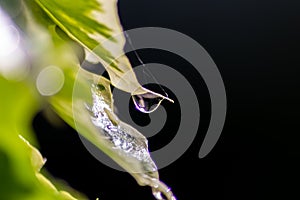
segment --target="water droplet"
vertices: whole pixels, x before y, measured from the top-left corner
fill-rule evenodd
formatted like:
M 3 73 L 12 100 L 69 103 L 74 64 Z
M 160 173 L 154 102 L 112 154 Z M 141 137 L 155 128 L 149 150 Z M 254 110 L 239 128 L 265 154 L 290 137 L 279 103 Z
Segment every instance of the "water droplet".
M 154 178 L 150 179 L 150 184 L 149 184 L 152 188 L 152 192 L 154 197 L 158 200 L 176 200 L 176 198 L 173 194 L 170 188 L 158 179 Z
M 155 111 L 159 106 L 163 100 L 163 98 L 153 94 L 149 93 L 144 93 L 146 94 L 132 95 L 132 98 L 136 108 L 137 109 L 141 112 L 146 113 L 151 113 Z
M 161 192 L 156 190 L 153 190 L 153 196 L 158 200 L 163 200 L 163 198 Z
M 116 146 L 121 146 L 119 145 L 123 142 L 119 139 L 118 139 L 114 140 L 115 147 Z

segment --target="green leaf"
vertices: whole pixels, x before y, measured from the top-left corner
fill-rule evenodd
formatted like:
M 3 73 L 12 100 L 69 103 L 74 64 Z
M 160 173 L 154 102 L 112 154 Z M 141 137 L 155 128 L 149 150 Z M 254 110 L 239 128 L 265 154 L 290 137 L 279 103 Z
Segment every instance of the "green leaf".
M 59 191 L 39 171 L 46 162 L 37 149 L 28 143 L 37 144 L 32 129 L 32 121 L 35 115 L 41 106 L 41 100 L 30 80 L 26 79 L 19 81 L 9 80 L 3 77 L 5 70 L 11 70 L 5 66 L 1 66 L 0 75 L 0 148 L 0 199 L 15 200 L 15 199 L 32 200 L 65 200 L 74 199 L 69 193 Z M 22 62 L 18 64 L 17 69 L 21 69 L 26 67 L 26 62 Z M 28 51 L 34 57 L 37 49 L 33 48 Z M 40 36 L 41 31 L 37 28 L 32 32 Z M 8 57 L 1 55 L 0 61 L 8 60 Z M 1 17 L 1 26 L 3 22 L 2 16 L 5 16 L 0 9 Z M 15 26 L 11 21 L 9 26 Z M 21 40 L 24 40 L 23 35 L 21 35 Z M 31 69 L 33 74 L 36 69 Z M 37 61 L 40 63 L 37 58 L 33 63 Z M 25 7 L 24 12 L 28 12 Z M 20 56 L 16 52 L 15 56 Z M 22 52 L 24 49 L 20 49 Z M 24 138 L 28 140 L 27 142 Z
M 25 139 L 21 136 L 20 137 L 24 142 L 27 151 L 30 156 L 31 160 L 32 167 L 34 168 L 35 174 L 40 184 L 46 188 L 56 196 L 57 196 L 57 198 L 64 200 L 77 200 L 71 194 L 65 191 L 58 191 L 56 187 L 52 184 L 50 180 L 46 178 L 43 174 L 40 173 L 40 169 L 42 168 L 46 161 L 42 156 L 40 152 L 34 147 Z
M 150 93 L 173 102 L 171 99 L 142 87 L 138 82 L 134 72 L 128 59 L 124 54 L 123 49 L 125 42 L 123 31 L 119 21 L 117 9 L 117 0 L 78 0 L 75 2 L 71 0 L 35 0 L 54 22 L 74 40 L 81 44 L 85 48 L 95 55 L 105 68 L 109 74 L 112 85 L 131 94 L 143 94 Z
M 23 137 L 21 136 L 23 135 L 19 135 L 19 136 L 24 142 L 26 144 L 27 150 L 29 153 L 31 159 L 31 163 L 33 167 L 36 172 L 40 171 L 40 170 L 44 165 L 46 161 L 42 156 L 38 150 L 34 147 Z
M 35 0 L 45 13 L 32 1 L 26 0 L 26 23 L 25 29 L 31 45 L 30 47 L 31 61 L 33 68 L 31 76 L 34 82 L 41 70 L 48 66 L 57 66 L 63 71 L 64 77 L 64 83 L 62 88 L 55 94 L 45 98 L 54 108 L 59 115 L 82 135 L 105 153 L 134 177 L 140 185 L 147 185 L 153 188 L 154 195 L 158 197 L 161 191 L 169 199 L 173 198 L 173 195 L 165 184 L 159 181 L 157 169 L 149 154 L 148 149 L 147 140 L 142 134 L 132 127 L 118 119 L 113 110 L 113 100 L 110 88 L 110 83 L 132 94 L 146 94 L 150 93 L 158 96 L 162 96 L 141 87 L 137 80 L 129 62 L 126 56 L 119 57 L 120 53 L 122 54 L 125 41 L 123 34 L 115 39 L 106 39 L 111 35 L 122 32 L 118 19 L 116 7 L 116 1 L 104 1 L 100 3 L 94 0 L 80 1 L 71 4 L 70 9 L 66 9 L 66 5 L 70 5 L 70 1 L 66 0 Z M 72 39 L 91 51 L 94 51 L 98 58 L 104 65 L 110 76 L 110 81 L 104 78 L 80 69 L 76 52 L 73 44 L 70 44 L 70 40 L 64 38 L 63 34 L 58 32 L 57 25 Z M 38 174 L 38 179 L 47 188 L 56 194 L 56 189 L 42 176 Z M 109 124 L 115 131 L 110 131 L 103 127 L 103 119 L 107 120 Z M 133 147 L 129 152 L 122 145 L 118 144 L 118 139 Z M 112 44 L 116 44 L 118 48 L 109 48 L 110 45 L 102 45 L 107 41 Z M 100 111 L 106 118 L 94 118 Z M 58 81 L 54 78 L 47 80 L 49 85 Z M 89 111 L 84 105 L 88 104 L 93 108 Z M 40 167 L 41 163 L 37 160 L 35 167 Z M 100 25 L 101 32 L 94 25 Z M 116 62 L 116 67 L 110 64 Z
M 0 199 L 9 199 L 13 200 L 17 199 L 32 200 L 76 200 L 71 195 L 65 192 L 58 191 L 43 175 L 39 173 L 40 168 L 44 165 L 45 161 L 37 149 L 30 145 L 28 141 L 19 138 L 20 133 L 35 142 L 30 126 L 31 121 L 38 108 L 37 103 L 38 101 L 34 92 L 26 82 L 19 82 L 9 81 L 3 78 L 0 73 L 0 106 L 1 113 L 0 118 L 1 123 L 0 130 Z
M 163 193 L 168 199 L 175 199 L 172 193 L 166 185 L 159 180 L 158 172 L 155 164 L 151 158 L 148 148 L 147 139 L 137 130 L 125 123 L 121 121 L 113 111 L 113 97 L 110 88 L 110 82 L 106 79 L 80 69 L 77 73 L 76 81 L 73 74 L 69 70 L 65 80 L 70 85 L 74 83 L 72 92 L 64 87 L 61 92 L 51 98 L 50 102 L 58 113 L 64 119 L 83 136 L 105 153 L 133 176 L 140 185 L 144 186 L 146 185 L 152 187 L 154 193 L 157 194 Z M 130 146 L 133 148 L 128 148 Z

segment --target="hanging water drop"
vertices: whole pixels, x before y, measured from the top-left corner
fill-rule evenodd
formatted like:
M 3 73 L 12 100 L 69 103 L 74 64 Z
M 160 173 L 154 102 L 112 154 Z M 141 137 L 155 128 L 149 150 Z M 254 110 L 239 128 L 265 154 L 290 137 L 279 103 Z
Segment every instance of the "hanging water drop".
M 151 113 L 155 111 L 160 105 L 163 100 L 163 98 L 159 96 L 155 95 L 151 93 L 145 93 L 147 94 L 132 95 L 132 99 L 136 108 L 137 109 L 141 112 L 146 113 Z
M 163 198 L 161 192 L 156 190 L 153 190 L 153 196 L 158 200 L 163 200 Z

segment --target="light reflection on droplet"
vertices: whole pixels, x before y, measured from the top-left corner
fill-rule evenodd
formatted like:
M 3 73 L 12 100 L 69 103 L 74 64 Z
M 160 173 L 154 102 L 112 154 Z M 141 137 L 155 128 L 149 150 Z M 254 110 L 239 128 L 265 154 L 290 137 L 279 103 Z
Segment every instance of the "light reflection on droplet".
M 0 23 L 0 59 L 2 59 L 11 54 L 17 49 L 20 41 L 20 36 L 18 30 L 12 25 L 1 25 Z
M 145 93 L 147 94 L 136 95 L 132 95 L 132 99 L 136 108 L 137 109 L 141 112 L 146 113 L 151 113 L 155 111 L 159 106 L 163 100 L 163 98 L 162 98 L 150 93 Z
M 36 81 L 36 86 L 40 94 L 44 96 L 50 96 L 55 94 L 60 91 L 63 86 L 64 82 L 64 74 L 62 70 L 59 67 L 55 66 L 49 66 L 45 68 L 44 68 L 39 74 Z
M 153 196 L 158 200 L 163 200 L 163 199 L 162 195 L 160 191 L 154 190 L 153 192 Z

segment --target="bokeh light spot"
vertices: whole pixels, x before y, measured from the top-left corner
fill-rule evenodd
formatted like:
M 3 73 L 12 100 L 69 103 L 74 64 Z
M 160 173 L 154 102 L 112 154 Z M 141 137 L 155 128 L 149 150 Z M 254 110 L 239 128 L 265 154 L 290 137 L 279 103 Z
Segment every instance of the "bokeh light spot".
M 44 96 L 51 96 L 55 94 L 60 91 L 64 84 L 64 79 L 65 79 L 63 71 L 58 67 L 56 66 L 49 66 L 45 68 L 44 68 L 39 74 L 36 81 L 36 86 L 40 94 Z

